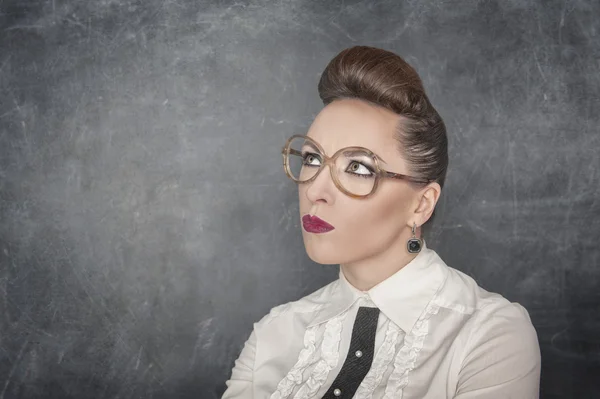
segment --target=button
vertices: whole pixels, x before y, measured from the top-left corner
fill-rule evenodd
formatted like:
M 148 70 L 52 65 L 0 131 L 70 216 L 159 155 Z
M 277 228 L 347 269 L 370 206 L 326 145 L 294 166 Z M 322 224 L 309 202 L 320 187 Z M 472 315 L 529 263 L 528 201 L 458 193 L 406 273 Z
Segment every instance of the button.
M 336 396 L 340 396 L 342 392 L 341 391 L 340 389 L 334 389 L 333 394 Z
M 358 350 L 355 352 L 355 356 L 358 358 L 362 357 L 363 354 L 362 351 Z

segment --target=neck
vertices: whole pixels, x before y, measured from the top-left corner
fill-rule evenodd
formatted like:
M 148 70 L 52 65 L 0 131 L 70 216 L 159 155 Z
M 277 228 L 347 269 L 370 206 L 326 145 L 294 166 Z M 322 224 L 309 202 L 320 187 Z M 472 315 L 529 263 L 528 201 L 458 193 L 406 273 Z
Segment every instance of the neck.
M 348 262 L 340 265 L 345 277 L 349 283 L 359 290 L 363 291 L 367 291 L 388 278 L 400 270 L 413 260 L 418 255 L 409 253 L 406 248 L 406 243 L 409 237 L 402 235 L 383 251 L 362 259 L 352 262 Z

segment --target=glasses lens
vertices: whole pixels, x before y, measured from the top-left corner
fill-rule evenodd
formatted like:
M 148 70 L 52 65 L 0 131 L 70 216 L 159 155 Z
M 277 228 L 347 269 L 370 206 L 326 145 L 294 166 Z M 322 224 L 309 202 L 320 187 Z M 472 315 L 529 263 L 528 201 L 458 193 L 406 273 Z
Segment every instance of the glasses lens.
M 353 194 L 363 196 L 371 193 L 375 184 L 376 178 L 376 164 L 374 159 L 368 152 L 361 150 L 348 150 L 339 155 L 335 163 L 335 171 L 340 184 L 349 192 Z
M 297 181 L 302 182 L 306 181 L 313 177 L 318 171 L 320 166 L 323 161 L 323 157 L 319 150 L 311 141 L 301 137 L 296 137 L 291 141 L 287 155 L 288 159 L 289 171 L 294 179 Z
M 340 154 L 336 159 L 333 172 L 335 173 L 339 182 L 346 191 L 355 195 L 362 196 L 370 194 L 374 187 L 376 179 L 376 162 L 371 154 L 363 150 L 358 150 L 350 149 Z M 301 137 L 296 137 L 291 141 L 287 155 L 288 160 L 289 170 L 293 179 L 299 182 L 304 182 L 315 176 L 324 161 L 324 157 L 315 145 L 311 141 Z

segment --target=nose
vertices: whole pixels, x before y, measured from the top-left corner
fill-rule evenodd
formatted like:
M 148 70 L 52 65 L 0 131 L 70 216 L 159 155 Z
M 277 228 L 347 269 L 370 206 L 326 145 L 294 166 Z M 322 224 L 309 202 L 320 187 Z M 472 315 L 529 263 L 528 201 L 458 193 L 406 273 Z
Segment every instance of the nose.
M 334 198 L 334 192 L 336 188 L 331 176 L 330 165 L 325 165 L 314 180 L 307 184 L 306 193 L 306 198 L 313 203 L 321 201 L 332 205 Z

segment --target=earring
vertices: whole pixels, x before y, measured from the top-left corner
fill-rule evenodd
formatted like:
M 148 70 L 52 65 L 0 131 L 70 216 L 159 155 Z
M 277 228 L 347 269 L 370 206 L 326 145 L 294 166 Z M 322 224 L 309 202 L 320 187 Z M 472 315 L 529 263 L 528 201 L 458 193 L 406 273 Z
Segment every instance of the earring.
M 409 253 L 418 253 L 421 251 L 422 245 L 422 240 L 416 237 L 415 232 L 416 227 L 416 223 L 413 223 L 412 232 L 412 238 L 409 239 L 407 243 L 407 248 Z

